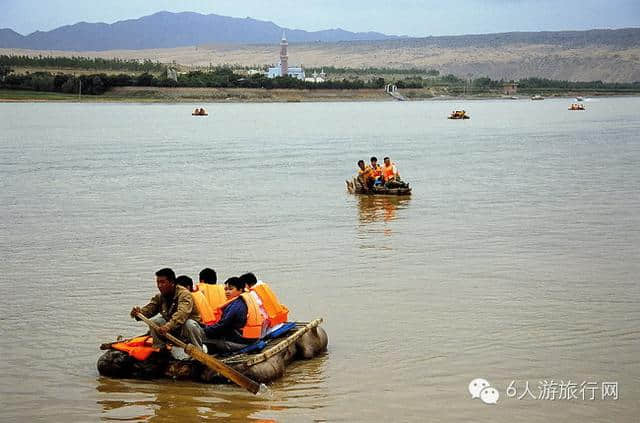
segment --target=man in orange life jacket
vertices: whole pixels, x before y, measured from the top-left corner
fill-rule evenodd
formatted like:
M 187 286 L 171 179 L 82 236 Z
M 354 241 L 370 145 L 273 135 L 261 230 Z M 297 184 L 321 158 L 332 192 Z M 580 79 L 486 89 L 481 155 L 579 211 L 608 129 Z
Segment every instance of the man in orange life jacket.
M 389 157 L 384 157 L 384 164 L 382 167 L 382 178 L 386 188 L 396 188 L 409 187 L 405 182 L 401 181 L 399 173 L 395 164 L 391 162 Z
M 156 348 L 164 348 L 165 340 L 161 335 L 169 333 L 187 340 L 192 344 L 202 348 L 202 342 L 204 334 L 203 329 L 199 326 L 200 317 L 194 305 L 192 297 L 189 291 L 176 283 L 175 273 L 169 268 L 165 268 L 156 272 L 156 283 L 160 293 L 151 298 L 150 303 L 141 308 L 137 306 L 133 307 L 130 313 L 132 317 L 138 319 L 136 316 L 139 312 L 160 326 L 157 332 L 152 329 L 151 334 L 154 341 L 152 345 Z
M 191 292 L 192 297 L 194 304 L 194 308 L 196 308 L 200 317 L 200 322 L 202 325 L 206 325 L 215 323 L 215 315 L 214 308 L 210 306 L 209 302 L 203 292 L 199 288 L 199 286 L 194 289 L 193 284 L 193 280 L 189 277 L 185 275 L 181 275 L 176 278 L 176 284 L 184 287 Z
M 260 338 L 263 320 L 257 305 L 249 293 L 244 292 L 246 284 L 236 277 L 232 277 L 225 281 L 225 293 L 228 300 L 222 307 L 222 316 L 217 323 L 205 327 L 206 341 L 209 352 L 229 353 L 241 349 Z
M 203 293 L 212 309 L 212 311 L 223 305 L 227 301 L 224 289 L 225 288 L 217 284 L 217 275 L 214 269 L 206 268 L 199 273 L 199 282 L 195 290 Z
M 247 288 L 259 307 L 261 314 L 265 320 L 263 327 L 263 336 L 272 331 L 277 329 L 288 320 L 288 314 L 289 310 L 283 305 L 279 301 L 275 294 L 268 285 L 261 280 L 258 280 L 254 274 L 249 272 L 239 277 L 245 283 Z
M 382 183 L 382 167 L 376 162 L 378 161 L 377 157 L 373 156 L 370 159 L 370 167 L 372 171 L 372 175 L 374 179 L 374 185 L 381 185 Z

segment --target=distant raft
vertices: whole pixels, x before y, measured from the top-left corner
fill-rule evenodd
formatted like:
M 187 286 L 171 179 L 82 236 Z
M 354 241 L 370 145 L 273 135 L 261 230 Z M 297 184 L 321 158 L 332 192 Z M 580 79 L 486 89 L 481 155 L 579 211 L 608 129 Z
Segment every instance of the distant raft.
M 257 382 L 266 383 L 284 376 L 287 365 L 296 360 L 313 358 L 326 351 L 328 342 L 327 333 L 319 326 L 323 319 L 317 319 L 310 322 L 296 322 L 286 323 L 278 335 L 266 338 L 249 345 L 241 351 L 225 356 L 213 356 Z M 144 361 L 138 360 L 127 353 L 113 348 L 117 342 L 101 344 L 100 349 L 107 350 L 98 360 L 97 369 L 102 376 L 114 378 L 149 379 L 167 378 L 198 381 L 209 383 L 226 383 L 226 379 L 199 362 L 192 360 L 176 360 L 165 352 L 153 353 Z
M 365 188 L 356 177 L 351 180 L 346 180 L 347 191 L 352 194 L 375 195 L 402 196 L 408 196 L 412 194 L 412 189 L 408 183 L 404 183 L 403 182 L 404 186 L 392 188 L 388 188 L 384 186 L 374 186 L 370 188 Z
M 207 111 L 203 108 L 197 108 L 192 112 L 192 116 L 208 116 L 208 115 Z
M 572 103 L 568 108 L 568 110 L 585 110 L 585 108 L 584 104 L 578 103 Z
M 470 117 L 466 112 L 465 110 L 455 110 L 449 115 L 448 119 L 455 119 L 453 120 L 462 119 L 470 119 Z

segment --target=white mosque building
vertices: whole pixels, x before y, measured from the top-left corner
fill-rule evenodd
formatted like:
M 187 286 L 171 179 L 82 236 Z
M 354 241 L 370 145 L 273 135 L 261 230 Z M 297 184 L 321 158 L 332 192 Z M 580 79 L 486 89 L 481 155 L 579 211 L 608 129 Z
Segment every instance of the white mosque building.
M 280 55 L 280 60 L 277 67 L 269 67 L 266 75 L 269 78 L 273 78 L 285 76 L 288 76 L 299 79 L 305 81 L 305 73 L 302 67 L 288 67 L 288 54 L 287 50 L 288 46 L 288 42 L 286 38 L 284 31 L 280 44 L 281 48 Z

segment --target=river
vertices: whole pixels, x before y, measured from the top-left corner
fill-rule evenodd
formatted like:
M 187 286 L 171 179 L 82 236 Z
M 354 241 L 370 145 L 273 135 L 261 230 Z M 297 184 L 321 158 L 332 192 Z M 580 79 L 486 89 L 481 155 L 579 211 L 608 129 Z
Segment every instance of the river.
M 0 104 L 0 308 L 0 420 L 5 421 L 226 421 L 347 421 L 636 422 L 640 407 L 640 97 L 586 100 L 587 111 L 567 111 L 571 99 L 353 103 L 205 104 L 209 117 L 191 117 L 192 105 L 40 103 Z M 127 315 L 133 305 L 144 305 L 155 292 L 154 271 L 166 266 L 195 278 L 202 267 L 214 267 L 222 280 L 251 270 L 270 284 L 296 320 L 324 319 L 330 347 L 323 357 L 289 366 L 286 376 L 270 385 L 271 397 L 254 397 L 235 387 L 171 381 L 110 380 L 97 375 L 98 344 L 145 330 Z M 371 198 L 347 194 L 344 182 L 356 169 L 356 160 L 389 155 L 414 190 L 411 198 Z M 484 378 L 501 394 L 496 405 L 472 398 L 467 386 L 474 378 Z M 465 108 L 472 119 L 456 122 L 445 118 L 454 108 Z M 568 382 L 575 384 L 574 396 L 560 397 L 561 381 L 567 395 Z

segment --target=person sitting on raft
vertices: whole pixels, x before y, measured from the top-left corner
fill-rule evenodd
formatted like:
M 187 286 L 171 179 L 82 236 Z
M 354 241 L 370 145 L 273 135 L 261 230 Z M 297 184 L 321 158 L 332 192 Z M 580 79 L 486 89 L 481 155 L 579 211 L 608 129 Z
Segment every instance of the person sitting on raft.
M 210 304 L 207 298 L 202 291 L 200 291 L 197 286 L 194 290 L 193 284 L 193 280 L 189 277 L 185 275 L 181 275 L 176 278 L 176 284 L 182 286 L 191 292 L 192 299 L 200 317 L 200 322 L 204 325 L 213 324 L 215 321 L 215 316 L 214 309 Z
M 207 299 L 207 300 L 213 311 L 214 310 L 223 305 L 227 300 L 224 288 L 222 285 L 217 285 L 217 275 L 214 269 L 208 268 L 200 270 L 199 277 L 199 282 L 196 288 L 197 291 L 201 291 Z
M 370 166 L 372 170 L 372 175 L 374 179 L 374 185 L 381 185 L 382 183 L 382 168 L 377 162 L 377 157 L 373 156 L 369 159 L 371 164 Z
M 205 341 L 209 352 L 227 353 L 237 351 L 261 338 L 264 319 L 254 298 L 245 289 L 245 283 L 237 277 L 231 277 L 225 281 L 225 293 L 228 301 L 218 309 L 222 314 L 217 323 L 206 326 L 204 330 L 207 339 Z
M 245 283 L 247 289 L 258 305 L 261 313 L 265 320 L 263 327 L 262 336 L 263 336 L 281 327 L 288 319 L 288 314 L 289 310 L 280 302 L 275 294 L 271 289 L 269 285 L 265 283 L 261 280 L 257 280 L 256 276 L 250 272 L 240 276 L 241 281 Z
M 370 189 L 373 185 L 374 181 L 372 169 L 368 166 L 366 166 L 364 160 L 358 160 L 357 164 L 359 168 L 358 171 L 358 176 L 357 178 L 362 187 L 366 189 Z
M 130 313 L 131 317 L 139 320 L 136 314 L 140 313 L 151 320 L 159 326 L 158 330 L 150 329 L 153 340 L 153 347 L 162 349 L 166 348 L 165 339 L 161 336 L 170 333 L 180 338 L 188 340 L 192 344 L 202 349 L 202 343 L 204 332 L 199 323 L 200 317 L 189 291 L 182 286 L 176 284 L 175 272 L 169 268 L 163 268 L 155 273 L 157 286 L 160 293 L 151 298 L 150 303 L 141 308 L 137 306 L 133 307 Z
M 384 157 L 384 164 L 382 167 L 382 177 L 386 188 L 396 188 L 407 187 L 407 184 L 401 181 L 399 173 L 395 164 L 391 162 L 389 157 Z

